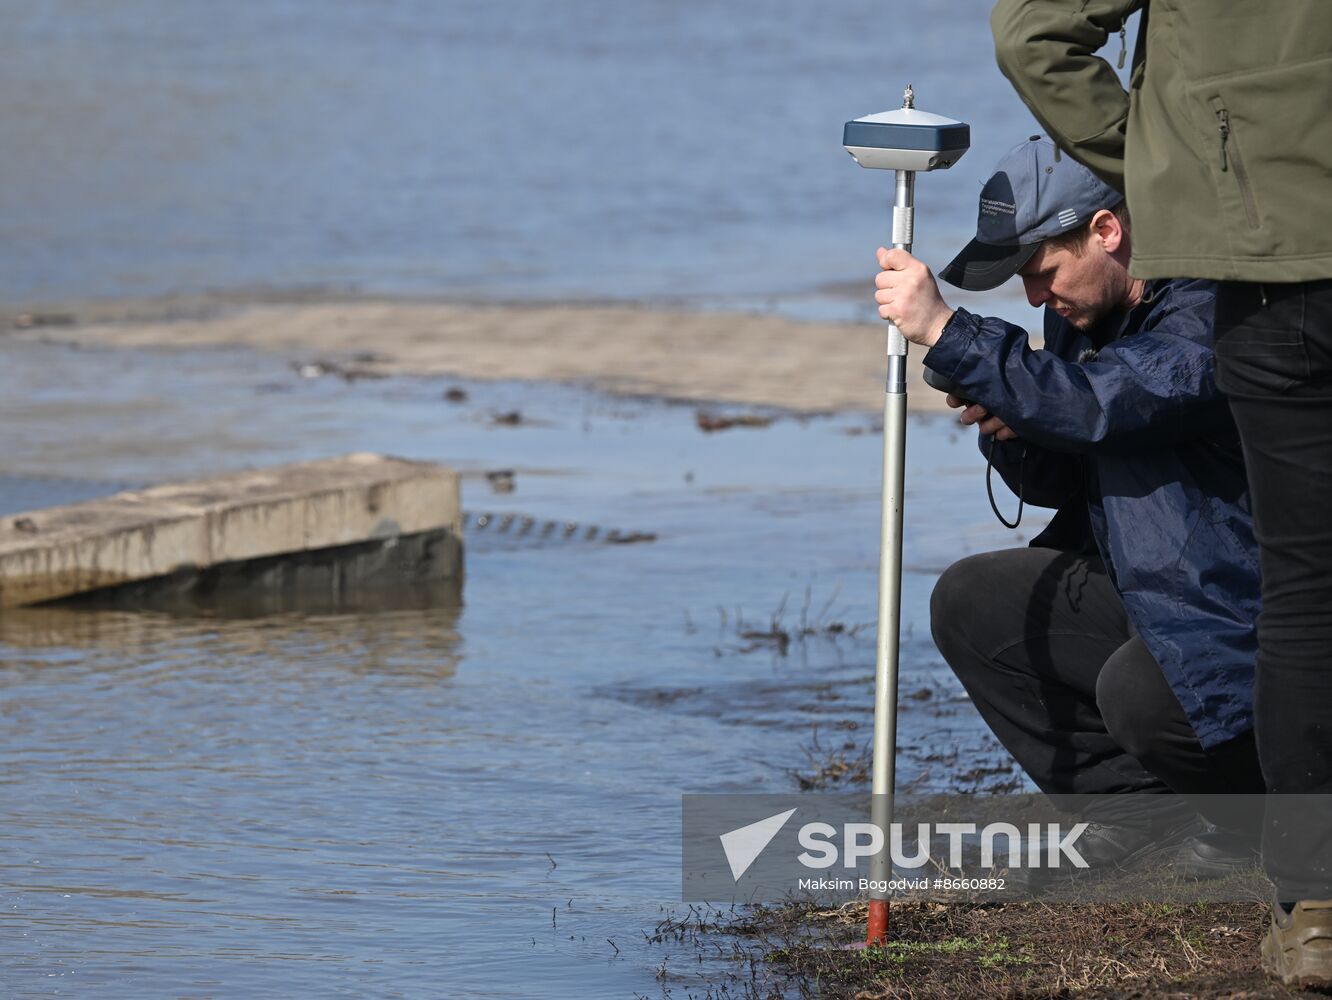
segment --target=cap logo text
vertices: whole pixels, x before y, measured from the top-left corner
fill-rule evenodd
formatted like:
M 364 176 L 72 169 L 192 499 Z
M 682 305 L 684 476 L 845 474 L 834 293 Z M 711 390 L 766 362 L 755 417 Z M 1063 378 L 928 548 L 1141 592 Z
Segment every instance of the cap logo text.
M 1015 215 L 1016 211 L 1016 204 L 981 197 L 980 204 L 982 214 L 995 215 L 1005 214 L 1010 215 Z

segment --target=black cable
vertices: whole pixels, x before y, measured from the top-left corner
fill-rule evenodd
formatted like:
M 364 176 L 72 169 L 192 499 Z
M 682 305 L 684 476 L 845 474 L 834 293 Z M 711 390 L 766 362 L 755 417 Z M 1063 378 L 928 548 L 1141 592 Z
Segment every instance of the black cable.
M 1024 467 L 1028 448 L 1024 444 L 1019 463 L 1018 491 L 1019 507 L 1014 521 L 1010 523 L 999 510 L 994 495 L 992 487 L 993 455 L 996 437 L 990 435 L 987 453 L 986 486 L 988 498 L 993 512 L 1000 522 L 1007 528 L 1015 529 L 1020 525 L 1025 503 L 1023 493 Z

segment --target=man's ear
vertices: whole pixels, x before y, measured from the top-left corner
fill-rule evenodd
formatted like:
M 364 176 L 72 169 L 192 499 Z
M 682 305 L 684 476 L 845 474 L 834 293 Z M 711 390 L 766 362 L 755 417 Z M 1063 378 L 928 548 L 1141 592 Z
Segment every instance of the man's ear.
M 1091 231 L 1108 254 L 1115 254 L 1125 244 L 1126 232 L 1119 218 L 1111 210 L 1103 209 L 1095 213 L 1091 221 Z

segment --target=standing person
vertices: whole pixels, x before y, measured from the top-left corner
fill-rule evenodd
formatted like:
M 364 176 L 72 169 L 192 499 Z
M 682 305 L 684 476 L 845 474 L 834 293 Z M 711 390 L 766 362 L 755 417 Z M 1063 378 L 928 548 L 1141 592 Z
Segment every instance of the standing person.
M 977 236 L 941 274 L 946 281 L 979 292 L 1020 276 L 1031 305 L 1045 309 L 1045 348 L 1032 350 L 1024 327 L 947 306 L 928 268 L 904 251 L 879 250 L 876 303 L 911 342 L 929 348 L 923 363 L 969 401 L 962 422 L 980 425 L 982 449 L 1016 495 L 1059 512 L 1030 546 L 967 557 L 944 572 L 931 599 L 931 627 L 936 643 L 991 729 L 1043 792 L 1098 797 L 1082 814 L 1097 821 L 1079 842 L 1090 864 L 1114 865 L 1181 839 L 1175 867 L 1193 877 L 1213 877 L 1253 864 L 1256 828 L 1242 815 L 1201 836 L 1186 837 L 1195 814 L 1185 803 L 1153 793 L 1200 795 L 1263 791 L 1250 725 L 1259 583 L 1243 465 L 1234 424 L 1215 383 L 1212 346 L 1213 284 L 1204 280 L 1142 281 L 1128 275 L 1132 224 L 1119 194 L 1041 137 L 1033 136 L 1006 155 L 980 193 Z
M 1332 2 L 1310 0 L 999 0 L 991 18 L 1000 68 L 1058 145 L 1125 194 L 1139 224 L 1129 270 L 1138 278 L 1185 276 L 1217 279 L 1216 348 L 1219 384 L 1230 400 L 1248 465 L 1263 582 L 1256 687 L 1256 740 L 1269 798 L 1262 855 L 1277 894 L 1262 953 L 1265 969 L 1288 984 L 1332 986 L 1332 705 L 1332 426 L 1332 65 Z M 1096 51 L 1118 32 L 1123 47 L 1125 20 L 1137 9 L 1143 12 L 1128 93 Z

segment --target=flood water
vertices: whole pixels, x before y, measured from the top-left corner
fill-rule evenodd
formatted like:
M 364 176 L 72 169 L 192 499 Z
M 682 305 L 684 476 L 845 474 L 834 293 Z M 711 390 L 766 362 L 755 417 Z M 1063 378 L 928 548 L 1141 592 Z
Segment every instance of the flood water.
M 468 513 L 499 515 L 467 537 L 465 594 L 460 607 L 242 617 L 33 609 L 0 617 L 0 792 L 6 827 L 0 854 L 0 977 L 6 997 L 612 997 L 684 995 L 737 970 L 644 941 L 664 908 L 678 907 L 680 793 L 794 790 L 811 748 L 864 744 L 872 705 L 873 629 L 877 567 L 879 439 L 866 417 L 783 418 L 767 428 L 701 434 L 692 407 L 604 397 L 574 388 L 468 383 L 466 403 L 445 402 L 443 379 L 301 379 L 287 358 L 233 351 L 113 351 L 11 342 L 0 378 L 4 512 L 214 470 L 371 449 L 460 467 Z M 1000 759 L 929 641 L 926 610 L 932 579 L 958 555 L 1020 542 L 989 514 L 975 441 L 945 417 L 912 419 L 909 447 L 903 692 L 902 714 L 900 780 L 925 788 L 955 788 L 961 768 Z M 776 614 L 784 628 L 842 623 L 846 631 L 794 640 L 785 653 L 740 633 L 767 630 Z M 588 527 L 655 533 L 654 542 L 616 545 L 585 537 Z M 515 492 L 494 494 L 482 471 L 514 469 Z M 533 529 L 498 530 L 506 511 L 536 517 Z M 518 409 L 521 426 L 494 426 L 492 414 Z M 960 765 L 938 768 L 927 760 L 956 750 Z
M 828 313 L 865 303 L 842 287 L 874 271 L 873 250 L 888 237 L 891 176 L 858 168 L 842 149 L 845 120 L 899 106 L 905 84 L 914 83 L 922 108 L 972 123 L 973 148 L 958 165 L 919 184 L 917 250 L 937 267 L 973 235 L 978 189 L 1004 151 L 1039 129 L 996 68 L 986 9 L 974 0 L 833 0 L 815 5 L 799 0 L 560 0 L 448 0 L 118 0 L 0 0 L 0 244 L 7 248 L 0 303 L 260 289 L 392 293 L 488 299 L 651 299 L 711 307 L 741 305 Z
M 855 757 L 869 737 L 877 560 L 880 439 L 864 416 L 831 416 L 703 435 L 689 407 L 527 384 L 300 378 L 288 358 L 235 351 L 111 351 L 5 340 L 0 368 L 0 515 L 170 479 L 364 450 L 441 461 L 463 470 L 467 568 L 462 603 L 258 616 L 37 609 L 0 616 L 0 993 L 7 997 L 608 997 L 700 995 L 740 970 L 643 937 L 679 898 L 679 811 L 682 792 L 790 792 L 832 752 Z M 994 67 L 985 13 L 971 0 L 797 2 L 449 0 L 123 0 L 0 0 L 0 246 L 0 307 L 180 293 L 397 294 L 484 300 L 607 299 L 864 316 L 864 278 L 888 229 L 889 179 L 857 168 L 840 147 L 843 121 L 897 105 L 909 81 L 924 108 L 973 123 L 973 149 L 958 167 L 919 184 L 917 250 L 937 265 L 971 235 L 978 186 L 1000 155 L 1036 127 Z M 959 555 L 1022 542 L 1038 525 L 1007 533 L 989 513 L 975 441 L 945 417 L 912 418 L 908 452 L 900 782 L 941 790 L 1002 759 L 928 638 L 927 598 L 937 573 Z M 493 493 L 485 471 L 514 470 L 515 492 Z M 607 544 L 609 531 L 655 534 L 652 542 Z M 460 405 L 441 398 L 456 383 L 470 394 Z M 516 409 L 524 421 L 501 427 L 491 417 Z

